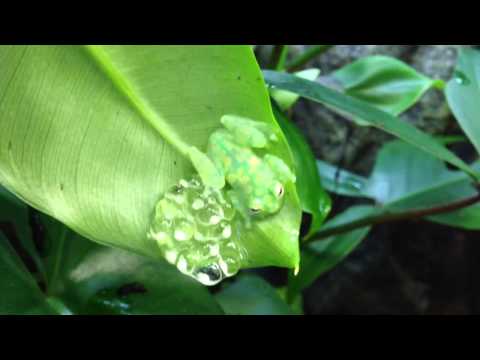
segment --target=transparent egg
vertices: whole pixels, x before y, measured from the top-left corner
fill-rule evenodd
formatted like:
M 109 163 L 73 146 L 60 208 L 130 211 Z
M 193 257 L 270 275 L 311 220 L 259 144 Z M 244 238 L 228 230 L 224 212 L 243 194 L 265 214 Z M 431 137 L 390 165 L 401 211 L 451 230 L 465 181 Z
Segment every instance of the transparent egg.
M 179 271 L 194 278 L 201 283 L 208 286 L 215 285 L 223 279 L 234 275 L 240 270 L 245 259 L 245 252 L 238 239 L 239 228 L 243 225 L 236 219 L 236 213 L 234 208 L 221 191 L 203 186 L 199 179 L 195 178 L 189 180 L 183 179 L 176 185 L 170 189 L 156 205 L 152 222 L 147 235 L 156 242 L 166 260 L 171 264 L 176 266 Z

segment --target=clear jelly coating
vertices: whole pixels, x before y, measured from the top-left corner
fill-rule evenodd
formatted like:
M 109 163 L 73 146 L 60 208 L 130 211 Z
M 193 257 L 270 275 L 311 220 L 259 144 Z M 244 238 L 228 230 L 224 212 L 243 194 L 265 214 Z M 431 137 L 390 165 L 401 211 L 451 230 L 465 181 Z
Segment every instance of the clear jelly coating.
M 179 271 L 194 278 L 203 284 L 209 286 L 217 284 L 225 278 L 235 275 L 240 269 L 246 258 L 246 251 L 239 241 L 239 234 L 241 222 L 236 220 L 235 210 L 220 191 L 204 186 L 197 177 L 189 180 L 183 179 L 168 191 L 156 205 L 154 217 L 148 233 L 148 237 L 156 241 L 166 260 L 177 267 Z

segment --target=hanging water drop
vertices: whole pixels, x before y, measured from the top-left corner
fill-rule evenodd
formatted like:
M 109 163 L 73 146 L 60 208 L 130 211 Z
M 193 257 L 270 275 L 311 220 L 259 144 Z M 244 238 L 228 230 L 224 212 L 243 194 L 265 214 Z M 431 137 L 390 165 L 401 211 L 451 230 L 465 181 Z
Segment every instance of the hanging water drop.
M 212 286 L 218 284 L 223 278 L 223 274 L 221 269 L 218 264 L 212 264 L 207 266 L 202 267 L 194 272 L 193 275 L 197 280 L 203 284 L 208 286 Z
M 455 70 L 454 72 L 454 76 L 455 82 L 459 84 L 460 85 L 469 85 L 470 83 L 470 81 L 466 75 L 462 72 L 458 70 Z

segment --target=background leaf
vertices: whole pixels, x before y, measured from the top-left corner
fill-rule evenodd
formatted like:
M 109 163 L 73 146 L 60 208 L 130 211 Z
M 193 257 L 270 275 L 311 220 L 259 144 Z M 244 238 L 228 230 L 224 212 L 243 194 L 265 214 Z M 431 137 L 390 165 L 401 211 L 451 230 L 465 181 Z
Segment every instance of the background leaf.
M 237 277 L 234 282 L 225 286 L 216 296 L 217 301 L 219 302 L 227 315 L 294 315 L 293 311 L 282 299 L 276 290 L 267 282 L 258 276 L 242 274 Z
M 146 235 L 155 204 L 164 192 L 182 178 L 191 177 L 195 172 L 187 156 L 190 145 L 204 150 L 209 136 L 219 125 L 219 118 L 226 113 L 232 113 L 275 125 L 267 91 L 250 46 L 1 46 L 0 51 L 0 104 L 3 109 L 0 120 L 0 182 L 32 206 L 64 223 L 82 235 L 105 245 L 115 246 L 152 257 L 160 257 L 156 243 L 148 239 Z M 259 223 L 254 230 L 244 233 L 242 239 L 249 253 L 248 266 L 263 266 L 268 265 L 294 267 L 298 262 L 298 238 L 295 234 L 299 227 L 301 213 L 294 185 L 286 187 L 286 204 L 277 215 Z M 286 140 L 282 139 L 270 150 L 289 164 L 293 164 Z
M 10 235 L 18 239 L 18 248 L 25 252 L 24 256 L 26 256 L 34 262 L 34 265 L 41 275 L 45 276 L 45 271 L 34 242 L 30 224 L 30 218 L 29 207 L 1 186 L 0 187 L 0 231 L 5 231 L 10 232 Z
M 35 314 L 52 315 L 57 313 L 54 310 L 47 302 L 37 285 L 34 278 L 25 268 L 23 264 L 16 254 L 3 234 L 0 231 L 0 314 Z
M 273 108 L 274 114 L 288 141 L 293 154 L 297 178 L 296 185 L 302 208 L 305 211 L 312 215 L 312 220 L 308 234 L 318 231 L 331 209 L 331 200 L 329 196 L 323 189 L 312 151 L 300 131 L 296 127 L 281 111 L 274 103 Z
M 480 124 L 478 120 L 480 115 L 480 106 L 479 102 L 480 96 L 480 51 L 467 48 L 462 48 L 459 53 L 455 75 L 447 84 L 446 93 L 448 103 L 461 127 L 472 143 L 475 147 L 478 153 L 480 153 Z
M 468 165 L 447 149 L 431 137 L 411 125 L 400 120 L 394 116 L 378 109 L 362 101 L 330 89 L 318 83 L 299 78 L 289 74 L 265 70 L 263 72 L 267 83 L 274 87 L 298 93 L 302 97 L 331 106 L 355 116 L 386 132 L 391 134 L 420 149 L 442 160 L 446 161 L 464 171 L 473 177 L 478 179 L 478 176 Z
M 413 68 L 399 60 L 386 56 L 376 55 L 362 58 L 351 63 L 332 73 L 330 76 L 339 81 L 345 93 L 393 115 L 398 115 L 406 110 L 416 103 L 426 91 L 435 85 L 439 85 L 439 81 L 431 79 L 419 73 Z
M 360 196 L 373 199 L 385 210 L 405 211 L 411 209 L 418 209 L 444 205 L 474 196 L 477 192 L 472 183 L 472 179 L 462 172 L 448 170 L 444 163 L 425 153 L 401 141 L 393 141 L 384 145 L 378 155 L 373 171 L 368 179 L 347 172 L 343 169 L 341 173 L 347 174 L 343 178 L 339 177 L 338 190 L 350 187 L 350 178 L 353 177 L 360 186 L 353 196 Z M 468 229 L 480 229 L 480 205 L 476 204 L 459 210 L 429 217 L 429 220 L 448 225 Z M 334 183 L 334 176 L 331 171 L 323 171 L 328 167 L 322 166 L 319 170 L 322 178 L 322 183 Z M 480 165 L 476 163 L 472 166 L 476 171 L 480 170 Z M 349 196 L 344 190 L 338 192 Z M 333 186 L 329 191 L 337 191 Z M 346 184 L 342 183 L 346 178 Z
M 316 160 L 318 170 L 321 180 L 322 185 L 329 191 L 341 195 L 355 197 L 368 197 L 365 189 L 368 180 L 366 178 L 320 160 Z
M 297 276 L 289 274 L 287 297 L 292 302 L 300 292 L 309 286 L 320 276 L 333 268 L 353 251 L 367 235 L 371 227 L 365 227 L 310 243 L 303 248 L 301 254 L 300 271 Z M 354 221 L 365 217 L 371 215 L 375 209 L 373 206 L 353 206 L 325 223 L 323 228 L 325 229 Z

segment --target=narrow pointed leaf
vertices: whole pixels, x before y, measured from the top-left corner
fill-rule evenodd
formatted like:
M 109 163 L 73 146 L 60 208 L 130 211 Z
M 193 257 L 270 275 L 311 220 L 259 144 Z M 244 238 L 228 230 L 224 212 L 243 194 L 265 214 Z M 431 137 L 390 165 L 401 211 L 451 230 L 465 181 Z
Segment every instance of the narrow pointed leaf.
M 281 111 L 274 103 L 273 108 L 274 114 L 288 141 L 293 154 L 297 177 L 296 185 L 300 200 L 302 209 L 312 215 L 312 220 L 308 234 L 318 231 L 331 209 L 331 199 L 322 186 L 313 153 L 302 134 L 296 127 Z
M 462 160 L 431 137 L 409 124 L 402 121 L 390 114 L 376 108 L 362 101 L 330 89 L 318 83 L 299 78 L 293 75 L 271 71 L 264 71 L 264 76 L 267 83 L 277 88 L 295 92 L 305 98 L 337 108 L 342 111 L 349 113 L 369 123 L 373 126 L 393 135 L 412 145 L 413 145 L 426 152 L 457 167 L 473 177 L 478 179 L 478 175 Z
M 270 92 L 272 98 L 276 101 L 279 106 L 281 110 L 285 111 L 289 109 L 298 101 L 299 95 L 295 93 L 283 90 L 271 89 Z M 317 78 L 320 73 L 320 69 L 311 68 L 313 69 L 309 69 L 294 73 L 295 76 L 309 80 L 313 81 Z

